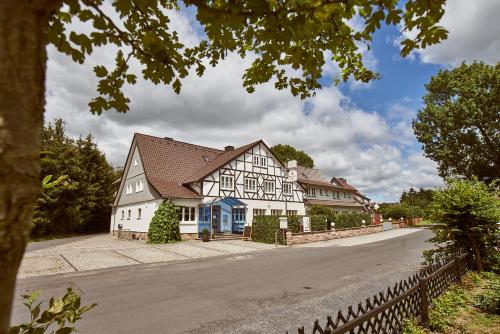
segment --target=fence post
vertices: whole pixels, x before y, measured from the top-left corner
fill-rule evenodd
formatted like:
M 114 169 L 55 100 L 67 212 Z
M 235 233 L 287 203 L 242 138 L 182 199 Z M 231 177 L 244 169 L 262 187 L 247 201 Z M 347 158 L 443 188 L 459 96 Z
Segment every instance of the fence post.
M 458 283 L 461 283 L 461 276 L 460 263 L 459 256 L 456 256 L 454 261 L 454 265 L 456 273 L 456 279 Z
M 419 280 L 420 298 L 421 308 L 422 324 L 424 327 L 428 327 L 429 319 L 429 313 L 428 309 L 429 305 L 427 284 L 427 278 L 420 278 Z

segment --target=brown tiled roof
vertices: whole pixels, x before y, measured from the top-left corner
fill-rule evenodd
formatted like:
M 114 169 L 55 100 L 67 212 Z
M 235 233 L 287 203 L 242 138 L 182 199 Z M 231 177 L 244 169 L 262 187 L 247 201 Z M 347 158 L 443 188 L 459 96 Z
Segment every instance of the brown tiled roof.
M 190 177 L 185 179 L 184 183 L 196 182 L 202 179 L 211 173 L 224 165 L 230 161 L 236 158 L 254 146 L 263 141 L 258 139 L 258 141 L 251 143 L 229 151 L 225 151 L 221 154 L 219 154 L 216 158 L 194 173 Z
M 188 187 L 182 185 L 183 181 L 187 179 L 198 170 L 203 168 L 218 156 L 224 153 L 224 151 L 163 138 L 156 137 L 135 133 L 135 138 L 145 173 L 147 179 L 156 190 L 163 197 L 192 198 L 201 198 L 198 194 Z
M 299 183 L 320 186 L 328 188 L 343 189 L 343 188 L 336 185 L 330 183 L 329 181 L 322 173 L 319 169 L 302 167 L 303 166 L 297 166 L 297 173 L 298 175 L 297 180 Z
M 308 205 L 319 205 L 330 206 L 351 207 L 361 207 L 363 206 L 356 202 L 345 201 L 331 200 L 307 199 L 306 199 L 305 202 Z
M 350 185 L 345 181 L 340 179 L 341 178 L 333 177 L 331 181 L 334 182 L 338 183 L 338 184 L 347 189 L 352 190 L 358 195 L 362 197 L 367 198 L 367 197 L 354 187 Z

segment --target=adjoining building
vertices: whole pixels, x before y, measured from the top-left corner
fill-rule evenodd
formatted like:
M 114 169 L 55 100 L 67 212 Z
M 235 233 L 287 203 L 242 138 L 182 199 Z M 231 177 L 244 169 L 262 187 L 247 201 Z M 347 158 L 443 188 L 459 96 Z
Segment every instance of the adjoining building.
M 320 170 L 315 168 L 307 168 L 299 166 L 290 166 L 290 170 L 296 169 L 298 183 L 304 187 L 306 191 L 304 202 L 306 208 L 315 205 L 320 205 L 329 207 L 335 214 L 368 212 L 370 200 L 355 188 L 348 184 L 346 180 L 342 178 L 336 178 L 334 177 L 330 180 L 324 176 Z

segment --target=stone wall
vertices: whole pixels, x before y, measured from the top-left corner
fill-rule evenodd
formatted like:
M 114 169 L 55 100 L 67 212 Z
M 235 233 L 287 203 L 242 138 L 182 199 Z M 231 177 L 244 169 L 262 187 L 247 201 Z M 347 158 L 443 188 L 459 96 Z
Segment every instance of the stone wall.
M 147 240 L 147 232 L 141 232 L 126 230 L 115 230 L 111 232 L 111 235 L 116 236 L 120 239 L 131 240 Z M 197 233 L 181 233 L 181 240 L 183 241 L 196 239 L 198 235 Z
M 383 231 L 383 225 L 379 224 L 380 225 L 369 225 L 365 227 L 361 227 L 355 228 L 336 230 L 334 231 L 330 230 L 315 232 L 309 232 L 293 233 L 290 231 L 286 231 L 286 237 L 287 245 L 301 244 L 319 241 L 329 240 L 348 237 L 371 234 Z M 393 223 L 393 228 L 399 228 L 401 224 Z

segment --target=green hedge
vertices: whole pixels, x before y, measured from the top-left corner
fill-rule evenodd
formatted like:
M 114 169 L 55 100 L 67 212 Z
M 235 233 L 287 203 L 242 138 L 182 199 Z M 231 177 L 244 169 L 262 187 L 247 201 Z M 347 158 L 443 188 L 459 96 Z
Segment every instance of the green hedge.
M 298 233 L 300 232 L 300 228 L 301 222 L 303 216 L 295 215 L 293 216 L 288 216 L 288 229 L 294 233 Z
M 342 229 L 360 227 L 362 226 L 362 220 L 365 220 L 366 225 L 370 225 L 371 221 L 371 217 L 369 214 L 359 213 L 341 214 L 332 215 L 332 220 L 335 224 L 335 229 Z
M 328 219 L 327 215 L 321 214 L 317 215 L 311 215 L 310 218 L 311 231 L 323 231 L 329 229 L 328 226 L 329 226 Z
M 252 223 L 252 233 L 251 237 L 253 241 L 271 244 L 275 244 L 275 233 L 279 228 L 279 216 L 269 216 L 254 216 Z M 286 241 L 283 233 L 279 232 L 278 235 L 278 244 L 285 245 Z

